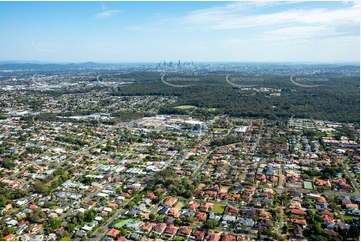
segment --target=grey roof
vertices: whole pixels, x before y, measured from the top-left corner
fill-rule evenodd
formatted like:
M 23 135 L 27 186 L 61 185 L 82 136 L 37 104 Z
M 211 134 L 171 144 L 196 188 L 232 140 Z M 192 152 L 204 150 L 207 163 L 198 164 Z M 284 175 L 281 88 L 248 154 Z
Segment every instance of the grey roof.
M 237 221 L 237 225 L 241 225 L 243 224 L 249 227 L 253 227 L 255 223 L 253 220 L 254 219 L 246 218 L 242 218 Z
M 236 217 L 234 216 L 232 216 L 225 214 L 222 216 L 222 220 L 228 222 L 232 222 L 236 221 Z

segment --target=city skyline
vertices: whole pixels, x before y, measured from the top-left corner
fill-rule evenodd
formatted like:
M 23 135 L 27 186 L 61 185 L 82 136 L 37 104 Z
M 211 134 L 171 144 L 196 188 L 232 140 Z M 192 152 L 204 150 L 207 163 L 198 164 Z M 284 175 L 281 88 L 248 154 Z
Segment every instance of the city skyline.
M 3 43 L 0 47 L 2 61 L 12 60 L 66 63 L 92 62 L 107 63 L 157 63 L 165 61 L 228 62 L 359 62 L 360 56 L 359 39 L 360 33 L 359 2 L 245 2 L 240 2 L 57 2 L 1 2 L 0 14 L 3 20 L 0 24 L 2 31 L 1 36 Z

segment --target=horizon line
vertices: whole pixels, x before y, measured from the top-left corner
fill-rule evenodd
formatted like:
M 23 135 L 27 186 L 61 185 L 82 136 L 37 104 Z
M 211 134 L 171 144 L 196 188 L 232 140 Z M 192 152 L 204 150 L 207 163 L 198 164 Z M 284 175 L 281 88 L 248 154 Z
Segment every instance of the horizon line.
M 177 63 L 178 61 L 169 60 L 169 61 L 164 60 L 162 61 L 97 61 L 99 62 L 93 61 L 79 61 L 75 62 L 67 61 L 49 61 L 29 60 L 0 60 L 0 64 L 84 64 L 88 63 L 101 64 L 157 64 L 165 62 L 167 63 L 172 62 Z M 188 63 L 193 62 L 193 64 L 198 63 L 198 64 L 205 63 L 215 63 L 219 64 L 226 63 L 297 63 L 310 64 L 308 63 L 317 64 L 356 64 L 360 65 L 360 61 L 195 61 L 189 60 L 191 61 L 181 61 L 181 63 Z

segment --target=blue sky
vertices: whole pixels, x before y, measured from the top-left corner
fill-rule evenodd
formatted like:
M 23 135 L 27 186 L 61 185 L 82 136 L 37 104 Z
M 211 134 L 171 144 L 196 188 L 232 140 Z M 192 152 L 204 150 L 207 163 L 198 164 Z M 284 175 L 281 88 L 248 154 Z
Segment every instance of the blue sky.
M 94 2 L 0 2 L 0 54 L 0 60 L 33 60 L 55 62 L 157 62 L 164 61 L 227 62 L 360 62 L 360 2 L 268 2 L 262 1 L 250 2 Z

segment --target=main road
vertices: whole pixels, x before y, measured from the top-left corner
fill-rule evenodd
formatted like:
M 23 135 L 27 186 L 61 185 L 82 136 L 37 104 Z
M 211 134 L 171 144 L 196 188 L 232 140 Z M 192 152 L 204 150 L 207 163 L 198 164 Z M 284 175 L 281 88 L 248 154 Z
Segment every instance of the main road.
M 280 217 L 278 227 L 278 232 L 281 236 L 283 228 L 283 222 L 284 224 L 283 220 L 284 210 L 285 207 L 283 206 L 279 206 L 280 212 Z
M 93 234 L 89 240 L 92 241 L 100 241 L 100 238 L 105 235 L 108 230 L 110 226 L 114 221 L 115 220 L 119 217 L 124 210 L 121 208 L 101 227 L 96 230 Z M 132 201 L 135 197 L 133 197 L 124 205 L 122 205 L 122 207 L 126 206 L 128 203 Z M 142 188 L 138 191 L 140 192 L 145 188 Z
M 356 190 L 356 193 L 358 193 L 354 195 L 359 195 L 360 189 L 359 185 L 354 179 L 352 175 L 348 169 L 346 163 L 347 163 L 347 159 L 345 159 L 345 160 L 342 164 L 345 171 L 349 177 L 353 185 Z

